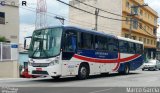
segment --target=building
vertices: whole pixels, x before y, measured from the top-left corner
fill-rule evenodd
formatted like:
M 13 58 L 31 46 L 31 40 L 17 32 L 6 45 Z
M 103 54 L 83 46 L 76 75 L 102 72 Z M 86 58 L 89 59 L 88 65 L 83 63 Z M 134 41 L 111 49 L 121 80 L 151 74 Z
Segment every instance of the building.
M 112 14 L 100 11 L 99 12 L 98 14 L 102 16 L 107 16 L 107 18 L 98 17 L 97 26 L 97 30 L 100 31 L 105 31 L 103 32 L 112 34 L 121 35 L 121 25 L 122 27 L 121 21 L 114 20 L 110 19 L 107 19 L 109 18 L 113 18 L 117 19 L 122 20 L 122 18 L 121 16 L 113 15 Z M 96 16 L 79 10 L 71 7 L 69 7 L 69 15 L 70 25 L 78 26 L 89 29 L 95 29 L 96 25 Z M 101 9 L 108 10 L 106 11 L 111 11 L 117 14 L 122 15 L 122 8 L 121 3 L 122 5 L 122 0 L 115 0 L 115 2 L 112 1 L 114 0 L 78 0 L 85 3 L 87 3 L 86 4 L 95 6 Z M 90 12 L 94 14 L 96 10 L 96 9 L 85 5 L 75 0 L 71 0 L 73 1 L 70 1 L 70 4 L 79 8 Z
M 138 15 L 132 16 L 133 20 L 132 23 L 131 38 L 137 40 L 142 41 L 144 44 L 145 51 L 144 52 L 146 59 L 155 58 L 156 56 L 156 50 L 157 38 L 156 33 L 157 35 L 157 26 L 158 13 L 151 8 L 152 7 L 147 6 L 143 6 L 139 7 L 131 8 L 133 6 L 144 5 L 144 0 L 121 0 L 123 1 L 122 5 L 123 7 L 122 12 L 123 16 L 126 16 L 130 14 L 131 13 L 131 9 L 133 9 L 132 12 Z M 128 21 L 124 21 L 126 22 L 122 22 L 122 32 L 121 36 L 126 37 L 128 37 L 130 34 L 130 22 Z M 126 18 L 122 18 L 128 20 L 131 18 L 127 17 Z
M 148 6 L 144 6 L 131 8 L 133 6 L 144 5 L 144 0 L 78 0 L 82 2 L 84 2 L 82 3 L 81 3 L 75 0 L 73 0 L 69 2 L 72 5 L 79 8 L 84 9 L 93 13 L 95 12 L 95 9 L 90 7 L 83 4 L 84 3 L 90 5 L 94 6 L 101 9 L 108 11 L 115 14 L 121 15 L 121 19 L 120 17 L 120 16 L 115 15 L 101 11 L 99 11 L 99 15 L 101 15 L 112 18 L 120 19 L 123 21 L 120 21 L 108 19 L 107 19 L 99 17 L 98 22 L 98 31 L 102 31 L 116 35 L 128 38 L 130 37 L 135 40 L 138 40 L 144 42 L 145 54 L 146 59 L 155 58 L 156 56 L 156 44 L 157 36 L 156 38 L 157 30 L 157 25 L 158 13 Z M 95 25 L 95 15 L 88 14 L 79 10 L 75 9 L 70 7 L 69 12 L 69 18 L 71 22 L 71 25 L 78 25 L 82 27 L 87 28 L 94 29 Z M 132 14 L 137 14 L 133 16 L 130 16 L 131 12 L 132 9 Z M 132 17 L 132 21 L 130 26 L 130 24 L 130 17 Z M 131 31 L 130 29 L 131 27 Z
M 0 35 L 1 37 L 5 37 L 9 43 L 0 43 L 0 78 L 4 77 L 5 78 L 13 78 L 19 77 L 18 55 L 18 51 L 19 35 L 19 8 L 18 6 L 19 0 L 0 0 Z
M 158 39 L 157 42 L 157 50 L 156 55 L 156 59 L 160 61 L 160 39 Z
M 0 36 L 2 36 L 6 37 L 7 40 L 12 43 L 18 43 L 19 41 L 18 36 L 19 38 L 19 11 L 18 4 L 19 0 L 1 0 L 0 2 L 5 1 L 5 2 L 4 6 L 3 4 L 0 4 Z

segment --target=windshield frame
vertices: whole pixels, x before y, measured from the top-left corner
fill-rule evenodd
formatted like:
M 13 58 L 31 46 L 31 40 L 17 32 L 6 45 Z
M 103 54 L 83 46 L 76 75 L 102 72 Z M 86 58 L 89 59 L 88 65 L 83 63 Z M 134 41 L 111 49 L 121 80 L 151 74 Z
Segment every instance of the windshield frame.
M 62 41 L 63 27 L 53 27 L 51 28 L 39 29 L 34 31 L 32 35 L 32 40 L 31 40 L 29 48 L 28 53 L 29 58 L 40 59 L 52 58 L 60 55 L 61 51 Z M 49 57 L 47 53 L 46 57 L 34 57 L 34 54 L 32 54 L 37 51 L 35 50 L 33 50 L 33 44 L 34 40 L 33 37 L 35 32 L 38 31 L 42 30 L 46 30 L 49 29 L 47 30 L 52 29 L 53 30 L 54 29 L 57 28 L 59 28 L 61 32 L 60 41 L 59 49 L 59 53 L 55 55 L 50 56 Z M 45 50 L 40 50 L 43 51 L 48 52 Z M 31 51 L 32 53 L 30 53 Z

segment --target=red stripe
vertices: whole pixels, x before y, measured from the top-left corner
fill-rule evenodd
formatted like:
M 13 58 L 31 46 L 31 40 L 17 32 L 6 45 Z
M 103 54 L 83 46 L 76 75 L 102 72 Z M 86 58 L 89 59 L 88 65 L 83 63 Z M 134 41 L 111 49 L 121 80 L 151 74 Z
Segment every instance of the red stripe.
M 125 58 L 119 59 L 119 62 L 123 62 L 121 63 L 126 62 L 127 62 L 132 60 L 138 57 L 139 56 L 141 56 L 139 54 L 135 54 L 135 55 Z
M 89 58 L 82 56 L 78 56 L 80 55 L 75 54 L 73 57 L 78 59 L 90 62 L 104 63 L 116 63 L 118 59 L 112 60 L 104 60 L 106 59 L 103 60 L 99 59 Z
M 118 59 L 111 60 L 107 59 L 108 60 L 105 59 L 101 60 L 103 59 L 98 59 L 90 58 L 82 56 L 75 54 L 73 57 L 78 59 L 90 62 L 103 63 L 117 63 L 116 67 L 112 70 L 114 71 L 117 71 L 120 65 L 120 63 L 123 63 L 128 62 L 138 57 L 139 56 L 141 55 L 137 54 L 136 54 L 132 56 L 125 58 L 120 59 L 120 53 L 118 53 Z
M 120 53 L 118 53 L 118 62 L 116 66 L 113 70 L 113 71 L 117 71 L 120 65 Z
M 82 56 L 75 54 L 73 57 L 78 59 L 90 62 L 104 63 L 119 63 L 129 61 L 134 59 L 138 57 L 139 56 L 141 55 L 138 54 L 125 58 L 119 59 L 120 58 L 112 60 L 106 59 L 98 59 L 90 58 Z

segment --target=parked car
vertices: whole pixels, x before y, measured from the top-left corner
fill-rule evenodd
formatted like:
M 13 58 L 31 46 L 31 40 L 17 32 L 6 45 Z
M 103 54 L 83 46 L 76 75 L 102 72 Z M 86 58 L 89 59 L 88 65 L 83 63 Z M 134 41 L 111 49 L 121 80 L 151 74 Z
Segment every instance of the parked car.
M 149 60 L 143 64 L 142 70 L 146 70 L 144 69 L 151 70 L 155 70 L 159 69 L 160 71 L 160 61 L 159 61 L 155 59 L 151 59 Z

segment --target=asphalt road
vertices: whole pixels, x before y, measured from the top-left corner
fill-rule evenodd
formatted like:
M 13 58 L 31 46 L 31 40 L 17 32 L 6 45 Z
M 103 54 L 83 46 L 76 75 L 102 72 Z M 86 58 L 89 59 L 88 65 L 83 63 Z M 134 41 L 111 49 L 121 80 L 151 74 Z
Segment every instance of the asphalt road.
M 160 87 L 160 71 L 143 71 L 139 70 L 131 72 L 131 74 L 127 75 L 120 75 L 116 73 L 110 73 L 109 75 L 103 76 L 98 75 L 89 77 L 89 79 L 85 80 L 79 80 L 73 77 L 66 78 L 62 78 L 58 80 L 55 80 L 49 77 L 45 78 L 26 79 L 0 79 L 0 86 L 3 87 L 22 87 L 19 93 L 33 93 L 30 91 L 38 90 L 38 93 L 44 93 L 44 91 L 47 93 L 108 93 L 108 92 L 105 91 L 109 91 L 109 93 L 115 93 L 117 91 L 119 91 L 119 93 L 122 93 L 118 90 L 116 90 L 120 87 Z M 112 87 L 117 87 L 116 89 Z M 125 89 L 122 91 L 126 91 L 126 89 Z M 27 88 L 28 86 L 29 88 L 29 89 Z M 53 91 L 54 88 L 54 92 Z

